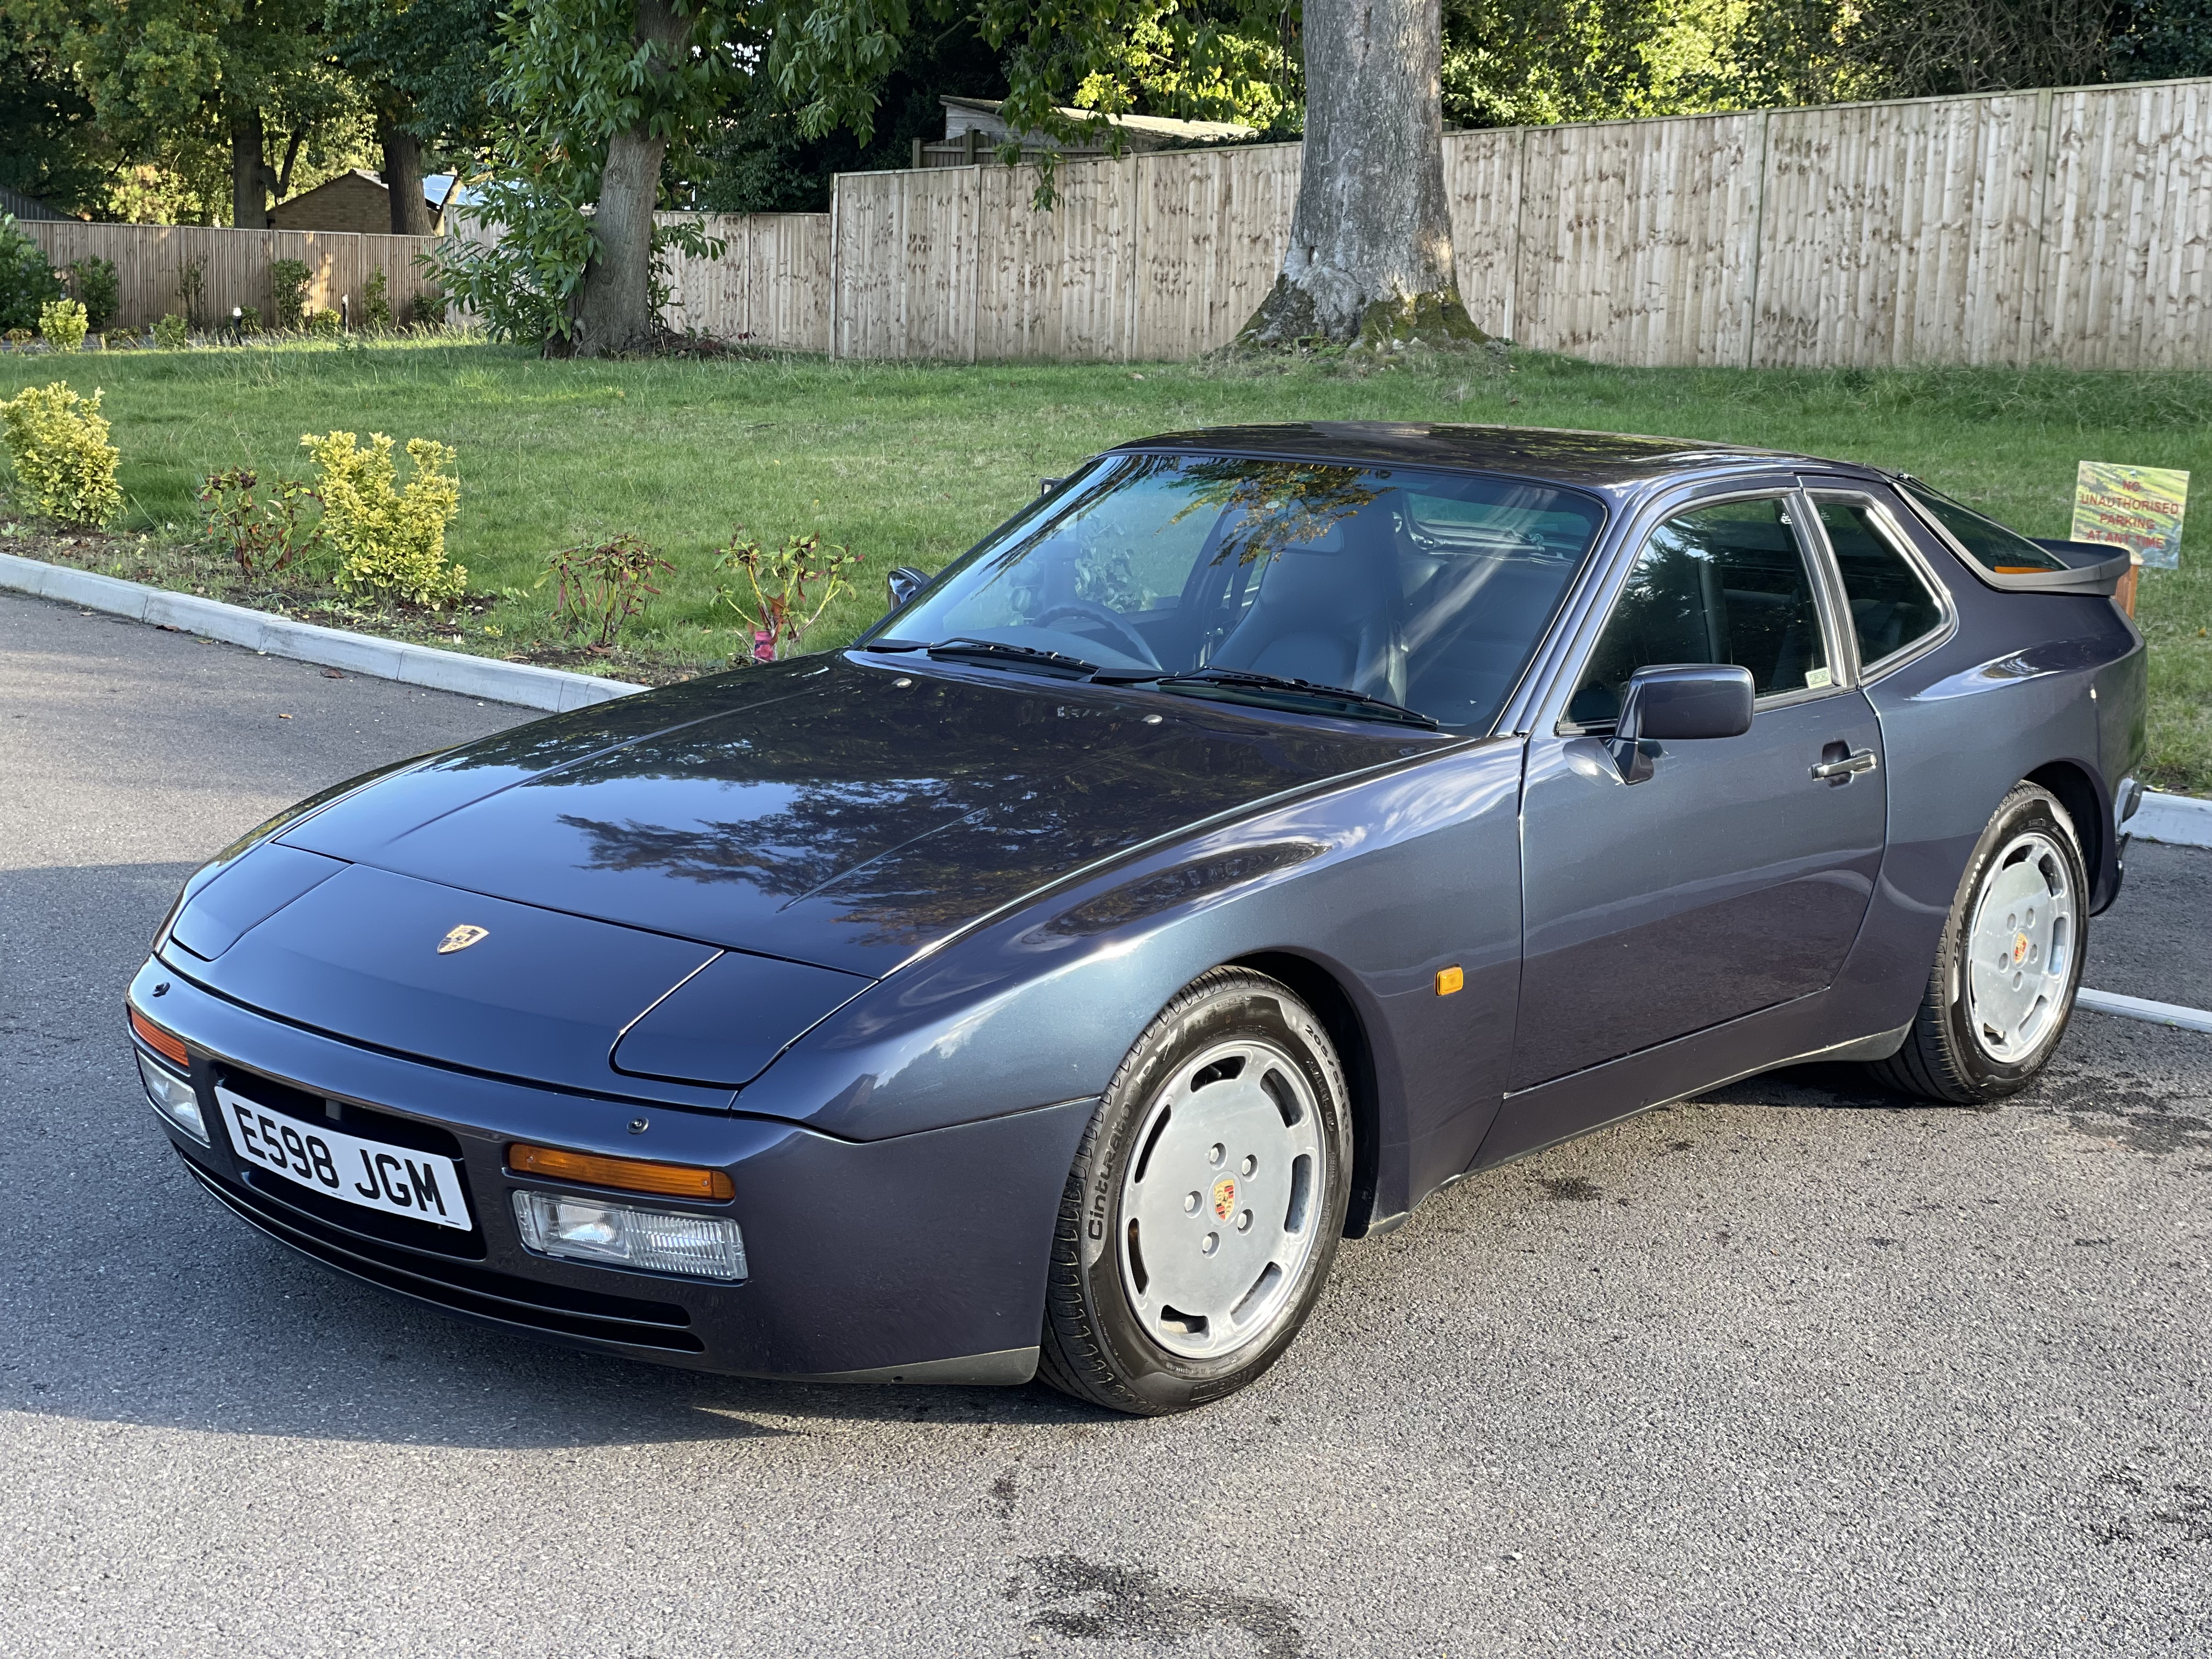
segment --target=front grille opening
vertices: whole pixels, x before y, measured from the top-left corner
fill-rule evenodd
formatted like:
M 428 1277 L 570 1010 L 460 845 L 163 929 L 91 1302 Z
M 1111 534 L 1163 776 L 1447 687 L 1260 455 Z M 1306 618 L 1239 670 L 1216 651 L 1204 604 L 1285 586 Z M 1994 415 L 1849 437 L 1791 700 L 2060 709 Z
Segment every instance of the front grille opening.
M 681 1305 L 613 1295 L 522 1278 L 480 1267 L 397 1250 L 372 1239 L 343 1235 L 309 1217 L 272 1205 L 262 1193 L 241 1187 L 185 1158 L 188 1170 L 220 1200 L 245 1218 L 303 1252 L 351 1274 L 420 1299 L 498 1322 L 561 1334 L 678 1352 L 703 1353 L 706 1346 L 688 1330 L 691 1316 Z
M 436 1152 L 461 1163 L 464 1156 L 460 1142 L 452 1133 L 435 1125 L 311 1093 L 226 1062 L 218 1065 L 216 1074 L 218 1084 L 258 1104 L 304 1122 L 330 1125 L 350 1133 L 420 1152 Z
M 441 1153 L 454 1161 L 462 1193 L 474 1225 L 466 1232 L 352 1204 L 240 1161 L 242 1182 L 265 1200 L 302 1218 L 311 1217 L 347 1234 L 459 1260 L 482 1260 L 488 1252 L 480 1204 L 469 1181 L 460 1143 L 451 1132 L 433 1125 L 325 1098 L 225 1062 L 216 1068 L 219 1085 L 269 1111 L 298 1123 L 304 1131 L 328 1126 L 406 1150 Z M 225 1118 L 222 1129 L 234 1147 L 235 1125 Z

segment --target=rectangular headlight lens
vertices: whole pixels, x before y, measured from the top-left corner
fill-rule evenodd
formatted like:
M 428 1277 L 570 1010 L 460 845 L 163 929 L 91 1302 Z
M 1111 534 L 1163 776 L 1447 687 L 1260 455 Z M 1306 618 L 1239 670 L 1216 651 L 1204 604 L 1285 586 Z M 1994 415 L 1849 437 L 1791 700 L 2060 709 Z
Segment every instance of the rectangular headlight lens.
M 151 1104 L 166 1120 L 204 1146 L 211 1144 L 193 1086 L 188 1079 L 169 1072 L 142 1053 L 137 1057 L 143 1086 Z
M 611 1266 L 733 1282 L 748 1277 L 742 1234 L 734 1218 L 647 1209 L 593 1199 L 517 1189 L 513 1194 L 514 1212 L 525 1245 L 541 1255 Z

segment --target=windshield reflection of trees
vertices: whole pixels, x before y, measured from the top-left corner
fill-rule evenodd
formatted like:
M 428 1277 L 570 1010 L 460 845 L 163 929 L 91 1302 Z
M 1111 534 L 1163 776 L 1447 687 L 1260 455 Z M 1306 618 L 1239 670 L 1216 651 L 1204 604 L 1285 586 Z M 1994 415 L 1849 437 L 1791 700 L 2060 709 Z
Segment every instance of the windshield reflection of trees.
M 546 782 L 572 788 L 653 780 L 752 786 L 776 798 L 761 811 L 659 822 L 621 813 L 562 812 L 558 821 L 586 838 L 586 869 L 621 872 L 651 872 L 703 884 L 742 884 L 786 908 L 819 896 L 875 945 L 916 944 L 1047 879 L 1165 829 L 1374 758 L 1375 739 L 1294 730 L 1143 726 L 1134 708 L 1079 704 L 1080 722 L 1061 717 L 1055 700 L 943 681 L 917 696 L 885 700 L 878 677 L 848 669 L 819 695 L 748 715 L 740 738 L 718 720 L 580 761 Z

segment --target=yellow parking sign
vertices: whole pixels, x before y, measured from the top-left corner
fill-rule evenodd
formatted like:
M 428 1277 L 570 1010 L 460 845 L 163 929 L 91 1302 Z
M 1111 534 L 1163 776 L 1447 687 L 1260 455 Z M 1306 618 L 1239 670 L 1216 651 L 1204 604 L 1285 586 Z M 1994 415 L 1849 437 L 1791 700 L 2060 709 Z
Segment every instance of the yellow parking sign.
M 2080 463 L 2070 539 L 2124 546 L 2136 553 L 2143 565 L 2170 568 L 2178 567 L 2189 475 L 2188 471 L 2085 461 Z

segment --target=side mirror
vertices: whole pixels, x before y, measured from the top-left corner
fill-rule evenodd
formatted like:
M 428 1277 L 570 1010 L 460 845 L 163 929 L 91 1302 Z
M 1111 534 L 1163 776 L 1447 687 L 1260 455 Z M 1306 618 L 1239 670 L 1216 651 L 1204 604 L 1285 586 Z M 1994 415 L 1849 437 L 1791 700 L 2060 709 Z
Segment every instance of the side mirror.
M 1639 783 L 1652 775 L 1651 758 L 1642 745 L 1649 740 L 1695 740 L 1741 736 L 1750 730 L 1753 714 L 1753 683 L 1747 669 L 1718 665 L 1675 665 L 1640 668 L 1626 689 L 1611 746 L 1626 783 Z
M 903 605 L 928 582 L 929 579 L 924 573 L 912 567 L 901 566 L 887 572 L 885 580 L 890 605 L 894 611 Z

